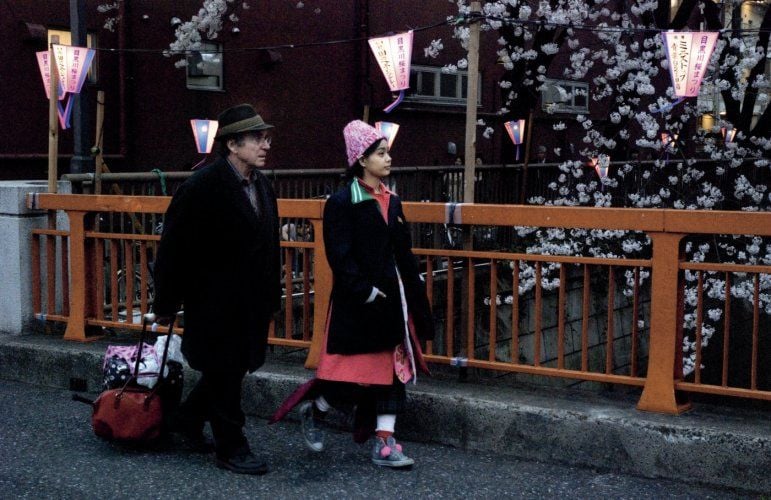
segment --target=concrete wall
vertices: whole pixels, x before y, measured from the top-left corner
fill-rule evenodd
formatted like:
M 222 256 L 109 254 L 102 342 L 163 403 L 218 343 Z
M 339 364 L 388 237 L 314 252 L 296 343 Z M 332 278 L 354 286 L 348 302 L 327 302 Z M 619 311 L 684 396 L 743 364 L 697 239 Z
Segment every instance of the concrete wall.
M 0 243 L 3 247 L 0 251 L 0 334 L 19 334 L 32 331 L 32 324 L 34 320 L 32 307 L 31 258 L 31 235 L 33 229 L 44 228 L 46 224 L 46 211 L 30 210 L 26 208 L 26 194 L 34 192 L 47 192 L 47 181 L 0 181 Z M 69 183 L 59 182 L 59 192 L 69 192 Z M 56 224 L 62 226 L 61 221 Z

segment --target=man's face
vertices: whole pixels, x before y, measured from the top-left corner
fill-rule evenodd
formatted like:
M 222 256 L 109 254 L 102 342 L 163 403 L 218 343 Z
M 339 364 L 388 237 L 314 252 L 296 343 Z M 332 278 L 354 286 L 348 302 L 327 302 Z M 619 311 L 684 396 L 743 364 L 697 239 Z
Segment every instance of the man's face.
M 229 145 L 231 150 L 230 159 L 233 164 L 249 169 L 265 167 L 268 150 L 270 151 L 271 137 L 264 131 L 246 133 L 239 141 L 234 141 Z

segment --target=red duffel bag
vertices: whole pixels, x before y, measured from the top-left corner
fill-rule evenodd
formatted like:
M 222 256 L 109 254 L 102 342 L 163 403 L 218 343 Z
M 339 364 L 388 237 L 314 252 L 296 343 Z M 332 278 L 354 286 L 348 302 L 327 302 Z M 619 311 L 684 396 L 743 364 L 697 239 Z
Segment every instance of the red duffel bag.
M 92 424 L 94 432 L 97 436 L 110 440 L 146 442 L 160 437 L 162 426 L 163 416 L 161 400 L 155 388 L 151 389 L 133 386 L 105 391 L 93 402 Z
M 134 374 L 122 388 L 106 390 L 93 402 L 92 427 L 96 435 L 105 439 L 130 442 L 145 442 L 154 440 L 160 436 L 163 423 L 163 413 L 162 402 L 158 390 L 164 383 L 163 375 L 168 353 L 169 339 L 172 338 L 173 320 L 169 327 L 167 340 L 160 365 L 158 381 L 152 389 L 136 383 L 136 374 L 140 373 L 139 367 L 142 356 L 137 357 Z M 155 321 L 155 315 L 151 313 L 144 316 L 142 332 L 140 336 L 138 352 L 142 352 L 142 348 L 148 323 Z

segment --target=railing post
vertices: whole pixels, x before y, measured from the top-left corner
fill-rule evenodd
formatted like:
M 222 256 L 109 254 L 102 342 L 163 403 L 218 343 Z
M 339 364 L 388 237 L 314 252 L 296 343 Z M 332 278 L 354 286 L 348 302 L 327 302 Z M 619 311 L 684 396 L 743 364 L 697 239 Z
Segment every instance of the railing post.
M 306 368 L 312 369 L 317 367 L 322 346 L 332 284 L 332 272 L 327 260 L 323 237 L 323 220 L 314 218 L 311 222 L 313 227 L 314 241 L 314 296 L 313 335 L 311 344 L 305 364 Z
M 682 289 L 680 285 L 680 275 L 679 264 L 682 259 L 680 243 L 685 234 L 679 233 L 649 233 L 653 249 L 652 259 L 651 314 L 648 369 L 644 388 L 637 406 L 638 410 L 670 414 L 678 414 L 690 409 L 690 402 L 679 401 L 675 389 L 675 381 L 682 378 Z
M 86 243 L 85 233 L 88 222 L 94 215 L 89 216 L 89 212 L 83 211 L 68 211 L 70 231 L 70 250 L 69 248 L 71 285 L 69 297 L 69 318 L 64 336 L 65 340 L 86 341 L 97 339 L 97 335 L 87 335 L 86 319 L 94 316 L 95 309 L 93 283 L 93 259 L 87 258 L 93 255 L 93 246 Z

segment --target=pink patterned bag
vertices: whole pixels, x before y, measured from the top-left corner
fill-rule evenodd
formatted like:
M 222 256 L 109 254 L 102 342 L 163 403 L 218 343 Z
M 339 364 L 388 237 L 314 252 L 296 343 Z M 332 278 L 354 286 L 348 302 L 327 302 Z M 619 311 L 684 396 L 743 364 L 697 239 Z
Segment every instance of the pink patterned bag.
M 136 364 L 138 347 L 137 345 L 111 345 L 107 347 L 103 363 L 103 370 L 105 369 L 110 359 L 116 357 L 126 362 L 130 368 L 132 375 Z M 151 344 L 143 343 L 142 351 L 141 355 L 143 359 L 150 356 L 155 357 L 155 347 Z
M 102 381 L 104 390 L 120 388 L 124 386 L 133 376 L 137 375 L 137 380 L 144 385 L 152 386 L 157 379 L 158 364 L 156 354 L 156 350 L 152 344 L 143 343 L 142 354 L 140 362 L 140 374 L 134 374 L 137 359 L 138 345 L 114 345 L 108 346 L 105 354 L 102 371 Z

